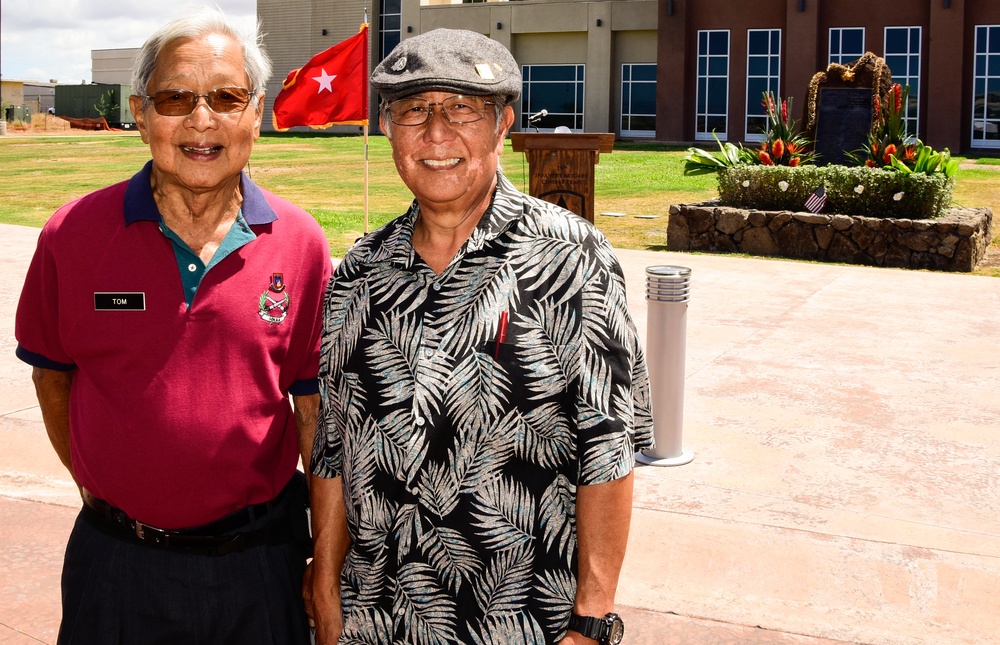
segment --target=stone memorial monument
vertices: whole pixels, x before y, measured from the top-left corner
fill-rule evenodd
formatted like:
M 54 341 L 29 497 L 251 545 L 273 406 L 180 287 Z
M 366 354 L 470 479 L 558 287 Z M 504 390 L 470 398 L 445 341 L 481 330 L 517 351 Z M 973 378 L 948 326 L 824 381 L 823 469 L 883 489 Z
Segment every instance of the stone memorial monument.
M 873 126 L 873 115 L 877 111 L 878 97 L 884 96 L 892 86 L 891 72 L 883 59 L 869 52 L 848 65 L 831 64 L 825 72 L 818 72 L 811 80 L 807 97 L 806 114 L 806 136 L 814 142 L 814 150 L 819 156 L 816 161 L 816 165 L 845 164 L 849 161 L 845 154 L 863 147 Z

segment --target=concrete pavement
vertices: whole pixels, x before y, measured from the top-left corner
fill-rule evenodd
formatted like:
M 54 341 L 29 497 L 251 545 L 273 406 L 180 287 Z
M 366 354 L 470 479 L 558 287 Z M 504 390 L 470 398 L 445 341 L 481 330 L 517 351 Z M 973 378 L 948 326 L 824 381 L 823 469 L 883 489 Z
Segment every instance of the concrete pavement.
M 1000 324 L 1000 280 L 976 276 L 676 253 L 621 251 L 633 314 L 645 338 L 645 267 L 669 263 L 692 268 L 691 300 L 687 316 L 684 446 L 694 451 L 694 462 L 673 468 L 642 466 L 637 469 L 632 533 L 618 596 L 619 609 L 626 621 L 626 643 L 813 645 L 832 643 L 911 644 L 1000 643 Z M 13 310 L 38 230 L 0 225 L 0 265 L 11 285 L 11 311 L 0 327 L 0 643 L 53 643 L 58 625 L 60 556 L 78 506 L 76 491 L 48 445 L 30 382 L 30 371 L 13 356 Z

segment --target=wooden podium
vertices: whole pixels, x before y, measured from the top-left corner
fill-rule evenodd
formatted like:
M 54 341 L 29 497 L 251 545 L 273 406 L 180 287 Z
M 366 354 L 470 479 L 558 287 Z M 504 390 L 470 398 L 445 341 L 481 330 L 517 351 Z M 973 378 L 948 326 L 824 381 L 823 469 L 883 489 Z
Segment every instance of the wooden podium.
M 612 153 L 614 141 L 614 133 L 545 133 L 511 132 L 512 151 L 526 153 L 529 166 L 529 194 L 563 207 L 594 223 L 594 192 L 595 180 L 594 167 L 598 162 L 600 152 Z

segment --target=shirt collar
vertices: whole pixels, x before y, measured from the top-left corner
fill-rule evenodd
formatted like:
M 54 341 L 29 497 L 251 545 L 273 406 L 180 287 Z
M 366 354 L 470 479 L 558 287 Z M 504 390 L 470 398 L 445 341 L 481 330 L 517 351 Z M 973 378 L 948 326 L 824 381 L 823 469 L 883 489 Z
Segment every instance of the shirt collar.
M 474 252 L 480 250 L 489 242 L 495 239 L 505 232 L 512 224 L 523 216 L 523 202 L 521 198 L 522 194 L 499 170 L 497 174 L 498 179 L 496 188 L 489 207 L 470 237 L 465 246 L 466 252 Z
M 497 186 L 490 205 L 473 232 L 460 250 L 459 255 L 480 250 L 488 243 L 502 234 L 523 215 L 522 194 L 499 170 Z M 419 205 L 415 200 L 408 211 L 395 221 L 391 231 L 387 231 L 382 243 L 374 246 L 366 259 L 367 264 L 388 261 L 403 268 L 411 266 L 414 260 L 412 237 L 415 222 L 419 214 Z
M 130 179 L 126 188 L 124 200 L 125 225 L 128 226 L 138 221 L 161 221 L 161 215 L 156 205 L 151 186 L 152 159 L 142 169 Z M 267 224 L 276 220 L 278 216 L 267 202 L 260 188 L 253 183 L 246 174 L 241 171 L 241 188 L 243 196 L 242 213 L 247 223 L 252 226 Z

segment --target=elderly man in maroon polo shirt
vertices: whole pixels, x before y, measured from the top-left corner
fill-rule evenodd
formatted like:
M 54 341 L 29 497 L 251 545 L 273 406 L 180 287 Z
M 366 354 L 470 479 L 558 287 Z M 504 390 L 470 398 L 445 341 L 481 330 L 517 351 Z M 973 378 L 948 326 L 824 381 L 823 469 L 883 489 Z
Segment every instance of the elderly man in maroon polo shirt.
M 129 180 L 84 196 L 60 208 L 44 227 L 21 296 L 16 319 L 17 355 L 31 365 L 45 426 L 55 450 L 80 487 L 84 503 L 68 544 L 63 571 L 63 613 L 59 643 L 172 643 L 305 644 L 310 640 L 300 589 L 309 547 L 305 479 L 295 471 L 301 454 L 307 461 L 315 426 L 321 302 L 330 272 L 328 245 L 319 226 L 307 213 L 254 185 L 242 171 L 259 134 L 264 90 L 271 69 L 256 32 L 241 33 L 219 12 L 210 10 L 167 24 L 147 41 L 136 58 L 130 105 L 153 160 Z

